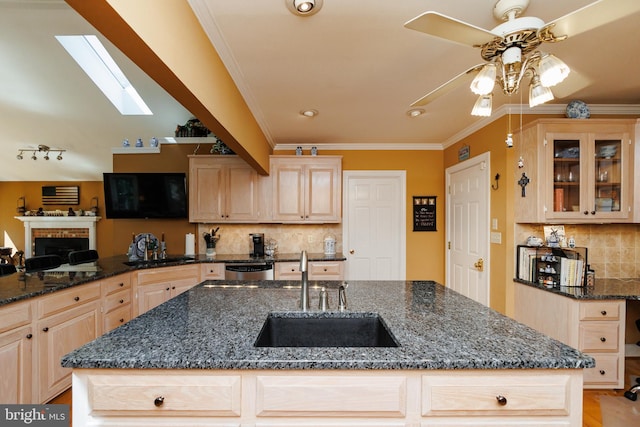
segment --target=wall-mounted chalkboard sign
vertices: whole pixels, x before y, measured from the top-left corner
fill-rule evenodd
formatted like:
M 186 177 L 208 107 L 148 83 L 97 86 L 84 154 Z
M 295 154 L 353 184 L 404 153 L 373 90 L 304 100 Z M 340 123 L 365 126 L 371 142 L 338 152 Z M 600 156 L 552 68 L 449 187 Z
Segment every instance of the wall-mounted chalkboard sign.
M 436 226 L 436 196 L 413 196 L 413 220 L 414 222 L 413 231 L 437 231 Z

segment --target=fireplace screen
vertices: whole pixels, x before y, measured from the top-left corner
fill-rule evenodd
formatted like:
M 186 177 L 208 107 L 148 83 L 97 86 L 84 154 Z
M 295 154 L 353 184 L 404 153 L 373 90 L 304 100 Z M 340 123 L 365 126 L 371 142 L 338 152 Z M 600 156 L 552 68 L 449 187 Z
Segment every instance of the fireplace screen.
M 59 255 L 62 259 L 64 263 L 68 263 L 68 253 L 72 251 L 83 250 L 89 249 L 89 238 L 41 238 L 35 237 L 35 256 L 44 255 Z

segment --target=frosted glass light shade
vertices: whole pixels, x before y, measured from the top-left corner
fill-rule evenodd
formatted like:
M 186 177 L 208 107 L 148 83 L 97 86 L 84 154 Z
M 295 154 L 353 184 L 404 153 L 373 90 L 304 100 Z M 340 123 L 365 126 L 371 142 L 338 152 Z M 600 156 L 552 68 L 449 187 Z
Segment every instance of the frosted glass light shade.
M 570 72 L 570 68 L 563 61 L 551 54 L 545 54 L 540 60 L 538 67 L 541 85 L 548 87 L 546 88 L 552 87 L 561 82 L 567 77 Z
M 492 108 L 492 94 L 485 95 L 480 95 L 475 103 L 471 113 L 472 115 L 477 116 L 487 117 L 491 116 Z
M 529 104 L 531 108 L 549 101 L 554 99 L 554 95 L 550 89 L 541 83 L 541 78 L 536 75 L 532 78 L 529 88 Z
M 475 94 L 480 95 L 486 95 L 490 94 L 493 90 L 495 84 L 496 78 L 496 64 L 490 63 L 483 66 L 483 67 L 473 80 L 470 86 L 471 91 Z

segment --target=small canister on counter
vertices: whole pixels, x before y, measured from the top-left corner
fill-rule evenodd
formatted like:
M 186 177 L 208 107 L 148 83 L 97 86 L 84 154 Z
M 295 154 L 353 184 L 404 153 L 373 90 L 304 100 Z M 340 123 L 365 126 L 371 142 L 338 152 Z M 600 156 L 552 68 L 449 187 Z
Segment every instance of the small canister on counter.
M 595 284 L 595 271 L 591 269 L 589 265 L 587 265 L 586 282 L 586 286 L 591 287 L 593 287 Z
M 327 235 L 324 239 L 324 254 L 327 255 L 335 255 L 336 253 L 336 240 L 335 236 L 331 235 Z

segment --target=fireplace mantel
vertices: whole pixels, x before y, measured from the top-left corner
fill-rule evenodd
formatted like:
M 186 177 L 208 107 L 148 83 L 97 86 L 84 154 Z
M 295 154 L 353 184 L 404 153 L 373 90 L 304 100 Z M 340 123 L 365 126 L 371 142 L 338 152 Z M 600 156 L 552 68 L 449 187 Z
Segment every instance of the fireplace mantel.
M 54 228 L 58 229 L 62 228 L 86 228 L 89 232 L 89 249 L 97 249 L 96 244 L 96 223 L 102 218 L 98 216 L 16 216 L 15 218 L 23 222 L 25 229 L 25 258 L 33 257 L 32 236 L 32 229 Z

